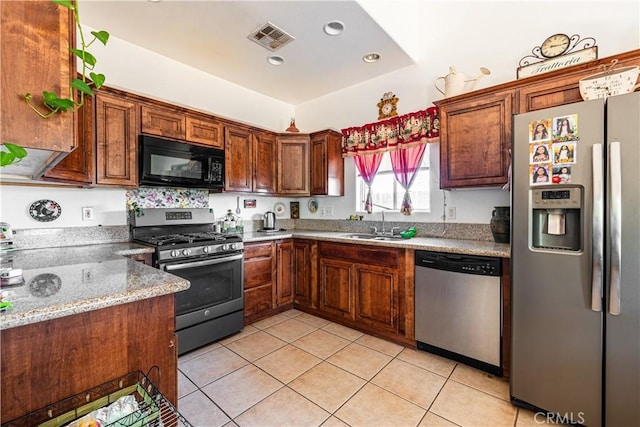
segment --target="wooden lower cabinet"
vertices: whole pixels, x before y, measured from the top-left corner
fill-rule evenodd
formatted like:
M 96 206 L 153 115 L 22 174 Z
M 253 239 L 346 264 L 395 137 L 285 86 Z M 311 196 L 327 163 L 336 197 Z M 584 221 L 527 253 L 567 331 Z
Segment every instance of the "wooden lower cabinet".
M 244 321 L 246 325 L 293 307 L 295 287 L 294 262 L 294 245 L 291 239 L 286 240 L 245 243 L 244 262 L 244 288 L 245 306 Z
M 354 268 L 356 292 L 356 301 L 355 320 L 372 326 L 378 329 L 398 332 L 399 292 L 399 279 L 397 269 L 371 265 L 355 264 Z
M 386 338 L 404 345 L 415 346 L 414 333 L 413 251 L 408 249 L 346 244 L 330 242 L 318 242 L 317 296 L 319 301 L 317 308 L 295 304 L 297 308 L 363 331 Z
M 319 262 L 320 269 L 319 276 L 319 288 L 320 300 L 319 309 L 327 313 L 353 320 L 355 311 L 354 291 L 353 276 L 352 271 L 353 263 L 321 256 Z
M 299 307 L 317 308 L 318 304 L 317 269 L 317 243 L 313 241 L 301 239 L 293 239 L 293 260 L 294 304 Z
M 276 302 L 277 306 L 282 306 L 288 304 L 292 304 L 294 299 L 294 250 L 293 241 L 289 239 L 288 240 L 277 242 L 276 245 L 277 278 L 276 287 Z
M 177 406 L 177 343 L 175 333 L 174 294 L 162 296 L 22 326 L 1 331 L 2 352 L 0 373 L 2 378 L 0 420 L 4 423 L 133 371 L 140 370 L 146 374 L 153 365 L 160 367 L 161 378 L 157 386 L 166 398 Z
M 245 243 L 244 262 L 244 286 L 245 308 L 244 316 L 246 324 L 252 323 L 271 314 L 275 305 L 275 244 L 270 240 L 269 242 L 251 243 Z

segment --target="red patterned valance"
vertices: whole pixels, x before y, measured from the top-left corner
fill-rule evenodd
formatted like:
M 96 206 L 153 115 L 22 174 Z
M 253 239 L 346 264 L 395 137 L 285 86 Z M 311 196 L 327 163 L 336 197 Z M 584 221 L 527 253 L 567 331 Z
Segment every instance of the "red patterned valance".
M 390 151 L 400 147 L 406 147 L 422 143 L 438 142 L 440 125 L 439 120 L 439 112 L 437 107 L 431 107 L 427 109 L 387 119 L 357 127 L 342 129 L 342 149 L 343 157 L 352 156 L 360 154 Z

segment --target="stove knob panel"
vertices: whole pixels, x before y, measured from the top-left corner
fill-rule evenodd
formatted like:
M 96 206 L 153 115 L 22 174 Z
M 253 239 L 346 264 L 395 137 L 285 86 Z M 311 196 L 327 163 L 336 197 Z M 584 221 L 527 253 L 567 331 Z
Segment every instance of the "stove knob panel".
M 191 250 L 189 249 L 184 249 L 183 248 L 182 253 L 185 256 L 189 256 L 191 254 Z

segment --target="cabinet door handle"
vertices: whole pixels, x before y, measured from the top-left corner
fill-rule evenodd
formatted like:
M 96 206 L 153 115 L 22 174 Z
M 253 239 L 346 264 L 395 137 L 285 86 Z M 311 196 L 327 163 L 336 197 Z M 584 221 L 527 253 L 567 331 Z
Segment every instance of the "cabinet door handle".
M 170 340 L 169 347 L 169 348 L 173 348 L 175 346 L 174 341 L 175 340 Z

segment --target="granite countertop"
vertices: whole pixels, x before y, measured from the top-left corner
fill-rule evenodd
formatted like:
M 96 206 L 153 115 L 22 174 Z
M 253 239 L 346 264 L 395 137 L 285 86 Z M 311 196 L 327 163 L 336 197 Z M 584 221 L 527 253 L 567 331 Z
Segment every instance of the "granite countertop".
M 414 237 L 409 239 L 379 240 L 359 239 L 347 236 L 363 233 L 357 233 L 342 231 L 337 232 L 304 230 L 285 230 L 271 233 L 259 232 L 245 233 L 242 238 L 245 243 L 291 238 L 302 238 L 355 244 L 394 247 L 469 255 L 488 256 L 504 258 L 510 258 L 510 245 L 483 240 L 469 240 L 428 237 Z
M 152 248 L 132 243 L 111 243 L 105 244 L 62 247 L 47 249 L 34 249 L 18 250 L 1 254 L 2 267 L 22 268 L 25 281 L 24 285 L 0 288 L 4 301 L 11 301 L 14 306 L 0 313 L 0 330 L 15 327 L 135 301 L 173 293 L 186 289 L 191 285 L 188 281 L 126 257 L 130 255 L 153 252 Z

